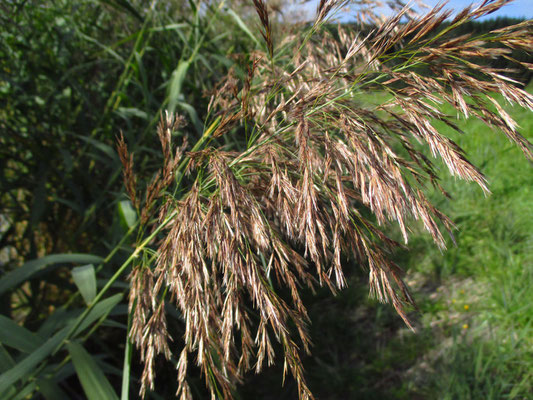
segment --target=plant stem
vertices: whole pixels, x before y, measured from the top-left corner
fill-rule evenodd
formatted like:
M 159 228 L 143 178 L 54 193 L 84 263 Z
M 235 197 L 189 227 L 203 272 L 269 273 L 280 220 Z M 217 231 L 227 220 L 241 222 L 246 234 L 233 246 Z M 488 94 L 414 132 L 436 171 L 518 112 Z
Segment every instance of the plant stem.
M 56 348 L 51 354 L 56 354 L 68 340 L 70 340 L 76 330 L 84 320 L 96 304 L 101 300 L 104 295 L 132 262 L 141 252 L 154 238 L 171 220 L 175 216 L 175 212 L 170 215 L 137 247 L 124 263 L 119 268 L 111 278 L 107 282 L 84 312 L 80 315 L 67 334 L 65 338 Z

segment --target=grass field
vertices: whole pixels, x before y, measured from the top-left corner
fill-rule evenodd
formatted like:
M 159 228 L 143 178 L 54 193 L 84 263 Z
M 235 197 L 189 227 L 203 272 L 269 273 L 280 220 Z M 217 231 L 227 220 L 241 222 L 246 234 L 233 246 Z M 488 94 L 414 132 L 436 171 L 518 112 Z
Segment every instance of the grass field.
M 407 370 L 401 373 L 401 389 L 397 394 L 405 393 L 407 399 L 417 394 L 422 398 L 460 399 L 525 399 L 532 394 L 533 369 L 533 168 L 517 148 L 500 133 L 491 131 L 478 120 L 471 119 L 460 124 L 466 135 L 449 134 L 466 152 L 472 162 L 482 170 L 488 179 L 492 195 L 486 197 L 476 185 L 457 180 L 450 176 L 441 164 L 442 185 L 454 198 L 450 201 L 437 193 L 433 194 L 434 201 L 456 224 L 456 246 L 449 240 L 448 250 L 442 253 L 436 249 L 429 237 L 420 231 L 409 244 L 410 251 L 398 255 L 399 260 L 408 272 L 408 280 L 420 305 L 418 341 L 398 334 L 390 343 L 389 352 L 407 355 L 402 366 L 412 357 L 412 363 Z M 522 109 L 509 107 L 509 111 L 520 124 L 522 133 L 531 141 L 533 129 L 533 118 L 531 113 Z
M 443 186 L 455 195 L 453 201 L 440 201 L 440 206 L 457 224 L 456 245 L 443 254 L 435 251 L 427 237 L 419 237 L 412 244 L 407 263 L 410 277 L 421 306 L 423 330 L 431 332 L 433 338 L 428 346 L 426 354 L 413 369 L 421 375 L 427 374 L 428 363 L 432 369 L 431 378 L 426 381 L 414 384 L 415 391 L 430 390 L 444 399 L 481 399 L 526 398 L 532 394 L 533 370 L 533 278 L 533 167 L 505 137 L 488 129 L 475 119 L 462 124 L 467 135 L 454 138 L 466 151 L 470 158 L 487 176 L 492 194 L 488 198 L 474 185 L 456 181 L 448 175 L 443 181 Z M 531 141 L 533 129 L 533 119 L 530 112 L 515 108 L 510 110 L 521 126 L 523 134 Z M 436 292 L 423 295 L 424 286 L 437 288 Z

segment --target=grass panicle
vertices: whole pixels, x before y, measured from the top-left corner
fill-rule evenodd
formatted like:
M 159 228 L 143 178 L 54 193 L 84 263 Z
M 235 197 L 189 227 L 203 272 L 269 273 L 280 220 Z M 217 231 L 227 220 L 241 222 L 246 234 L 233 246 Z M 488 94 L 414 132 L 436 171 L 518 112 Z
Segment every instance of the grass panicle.
M 249 369 L 259 373 L 264 365 L 272 365 L 279 347 L 285 368 L 296 381 L 300 399 L 313 399 L 304 377 L 301 354 L 310 352 L 309 319 L 301 294 L 302 287 L 328 286 L 333 293 L 345 287 L 344 259 L 352 259 L 369 271 L 370 293 L 382 302 L 389 301 L 408 326 L 412 327 L 408 312 L 415 304 L 402 278 L 402 269 L 389 259 L 389 252 L 400 244 L 385 235 L 384 226 L 396 221 L 407 245 L 412 221 L 419 220 L 439 247 L 446 247 L 442 229 L 451 233 L 455 225 L 431 203 L 424 191 L 427 183 L 439 188 L 438 173 L 425 151 L 441 159 L 453 176 L 477 183 L 486 194 L 489 190 L 483 173 L 469 161 L 461 148 L 436 128 L 436 121 L 459 131 L 452 115 L 441 112 L 437 105 L 448 102 L 457 114 L 476 117 L 507 136 L 531 159 L 531 144 L 517 132 L 517 124 L 491 95 L 498 92 L 508 101 L 533 110 L 533 97 L 500 70 L 479 64 L 476 60 L 510 55 L 512 49 L 531 49 L 533 39 L 531 21 L 478 37 L 471 35 L 453 37 L 447 34 L 466 22 L 491 13 L 508 1 L 487 1 L 459 13 L 448 28 L 433 34 L 450 14 L 442 4 L 418 17 L 405 8 L 364 37 L 339 26 L 336 40 L 322 25 L 341 2 L 320 1 L 311 37 L 296 34 L 274 47 L 268 13 L 264 1 L 253 1 L 263 27 L 267 53 L 256 52 L 242 80 L 233 72 L 220 82 L 209 106 L 216 124 L 188 154 L 183 146 L 172 155 L 171 132 L 182 124 L 181 118 L 167 114 L 158 128 L 165 163 L 148 188 L 141 221 L 146 224 L 153 209 L 168 223 L 156 243 L 156 264 L 140 263 L 131 274 L 130 308 L 135 312 L 130 336 L 139 349 L 146 368 L 142 378 L 141 396 L 154 384 L 154 359 L 159 353 L 170 359 L 171 352 L 165 318 L 165 306 L 178 308 L 184 320 L 184 344 L 178 363 L 178 395 L 185 399 L 192 397 L 186 378 L 190 354 L 194 354 L 213 398 L 231 398 L 235 386 Z M 119 144 L 126 186 L 132 200 L 136 199 L 131 159 L 121 138 Z M 386 101 L 369 101 L 374 91 L 387 93 Z

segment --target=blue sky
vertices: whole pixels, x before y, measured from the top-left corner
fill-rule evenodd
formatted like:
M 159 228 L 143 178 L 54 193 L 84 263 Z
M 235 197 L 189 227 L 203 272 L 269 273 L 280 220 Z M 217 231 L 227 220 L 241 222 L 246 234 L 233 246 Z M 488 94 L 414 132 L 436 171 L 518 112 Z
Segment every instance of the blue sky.
M 484 18 L 494 18 L 500 16 L 519 17 L 529 19 L 533 19 L 533 0 L 516 0 L 503 7 L 498 11 L 491 14 Z M 449 0 L 445 8 L 452 9 L 459 11 L 463 9 L 467 6 L 473 3 L 478 4 L 483 0 Z M 308 15 L 311 19 L 316 9 L 319 0 L 313 0 L 305 5 L 304 8 L 308 13 Z M 439 0 L 423 0 L 424 3 L 431 7 L 432 7 L 439 3 Z M 344 16 L 341 20 L 345 20 Z
M 489 15 L 488 17 L 506 16 L 515 17 L 521 17 L 529 19 L 533 18 L 533 0 L 516 0 L 510 4 L 503 7 L 498 11 L 494 13 Z M 478 3 L 481 1 L 469 0 L 449 0 L 446 8 L 461 10 L 467 6 L 472 3 Z M 424 1 L 427 5 L 432 6 L 436 5 L 440 1 L 436 0 L 426 0 Z

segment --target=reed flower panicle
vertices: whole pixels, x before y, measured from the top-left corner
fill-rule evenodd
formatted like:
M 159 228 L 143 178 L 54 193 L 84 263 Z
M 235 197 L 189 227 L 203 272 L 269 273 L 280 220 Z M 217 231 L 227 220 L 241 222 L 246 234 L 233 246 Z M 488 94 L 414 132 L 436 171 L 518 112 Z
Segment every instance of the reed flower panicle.
M 158 128 L 163 154 L 163 167 L 149 185 L 143 204 L 139 204 L 131 157 L 122 138 L 118 140 L 127 192 L 140 212 L 143 224 L 165 224 L 165 232 L 156 243 L 155 262 L 140 262 L 131 273 L 130 308 L 134 314 L 130 337 L 138 347 L 145 366 L 142 381 L 141 396 L 154 384 L 153 360 L 159 353 L 169 359 L 172 351 L 165 316 L 165 305 L 178 308 L 184 323 L 183 345 L 177 366 L 178 396 L 192 398 L 186 374 L 193 353 L 213 398 L 231 398 L 234 387 L 248 370 L 259 371 L 276 360 L 274 340 L 281 346 L 285 369 L 297 381 L 300 399 L 313 399 L 305 380 L 300 354 L 310 352 L 311 342 L 307 329 L 309 318 L 301 294 L 301 287 L 329 286 L 333 293 L 347 285 L 342 260 L 350 258 L 369 270 L 370 293 L 384 303 L 389 300 L 405 323 L 412 328 L 406 308 L 415 304 L 402 278 L 402 269 L 388 258 L 388 253 L 400 244 L 384 235 L 383 226 L 396 221 L 406 244 L 411 220 L 420 220 L 439 247 L 446 247 L 442 230 L 452 233 L 453 223 L 433 206 L 424 193 L 426 183 L 440 188 L 435 167 L 417 143 L 423 144 L 434 157 L 440 157 L 452 175 L 478 184 L 488 194 L 487 182 L 481 171 L 468 161 L 463 150 L 433 125 L 438 120 L 460 131 L 453 118 L 436 107 L 445 102 L 466 117 L 473 116 L 504 133 L 532 159 L 531 144 L 517 132 L 517 125 L 491 94 L 500 93 L 507 101 L 533 110 L 533 97 L 502 71 L 477 64 L 474 60 L 500 56 L 511 57 L 511 49 L 531 50 L 533 42 L 532 21 L 499 30 L 479 39 L 472 35 L 452 36 L 453 30 L 465 22 L 492 12 L 508 2 L 484 0 L 478 7 L 462 10 L 448 27 L 434 34 L 450 13 L 439 6 L 418 17 L 404 7 L 399 14 L 363 36 L 339 25 L 336 39 L 324 26 L 329 14 L 345 2 L 321 1 L 308 36 L 288 35 L 274 47 L 266 2 L 254 0 L 267 50 L 250 55 L 248 71 L 241 80 L 230 72 L 212 96 L 210 112 L 214 119 L 198 143 L 185 154 L 186 143 L 172 153 L 171 132 L 183 128 L 182 118 L 166 114 Z M 386 93 L 375 103 L 369 93 Z M 288 296 L 282 295 L 279 288 L 288 288 Z M 158 219 L 149 220 L 157 211 Z

